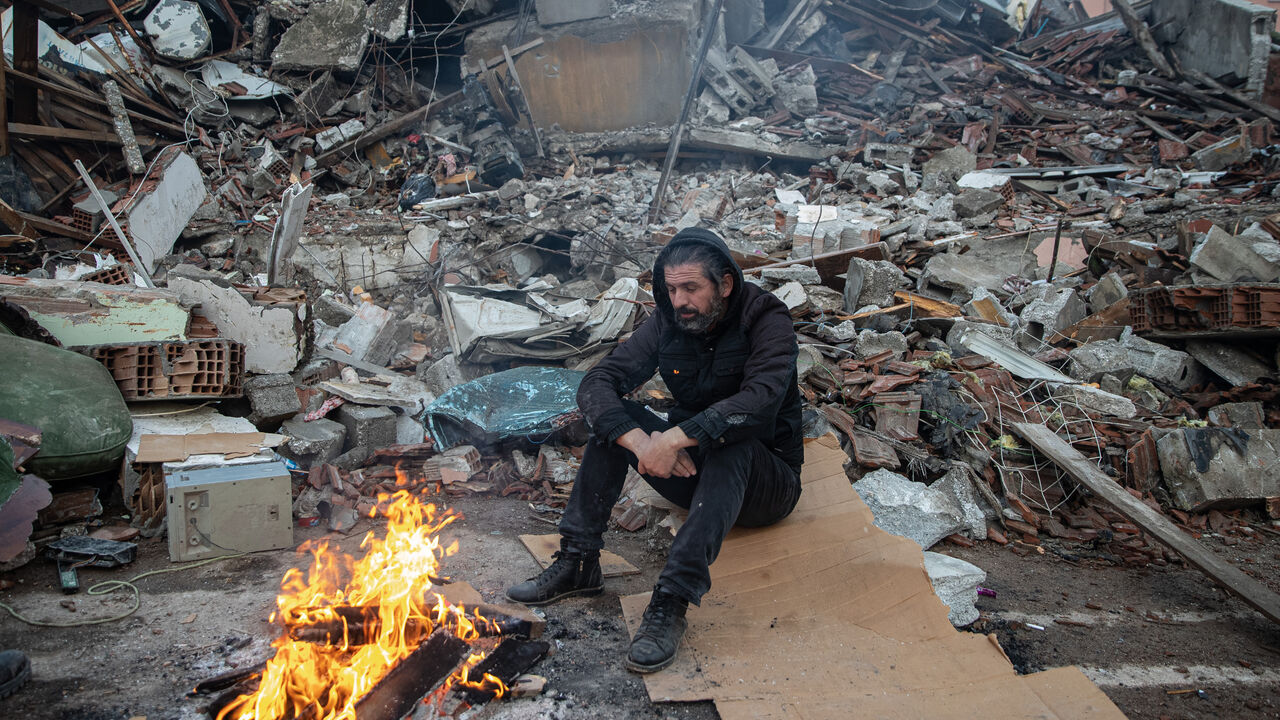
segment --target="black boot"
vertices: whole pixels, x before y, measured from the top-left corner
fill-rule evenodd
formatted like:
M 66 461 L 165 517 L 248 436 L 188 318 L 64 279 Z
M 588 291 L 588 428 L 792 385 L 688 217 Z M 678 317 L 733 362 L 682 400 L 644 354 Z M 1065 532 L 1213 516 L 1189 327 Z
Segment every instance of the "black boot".
M 569 596 L 578 595 L 590 596 L 600 594 L 603 589 L 603 580 L 599 562 L 599 551 L 582 551 L 569 547 L 565 547 L 555 554 L 553 563 L 537 576 L 509 588 L 506 593 L 507 598 L 513 601 L 534 606 L 548 604 Z
M 655 588 L 649 604 L 644 613 L 642 622 L 632 641 L 626 661 L 627 668 L 638 673 L 651 673 L 663 669 L 673 662 L 682 637 L 687 627 L 686 613 L 688 602 L 679 596 Z
M 16 650 L 6 650 L 0 653 L 0 700 L 12 695 L 28 681 L 31 675 L 31 666 L 26 654 Z

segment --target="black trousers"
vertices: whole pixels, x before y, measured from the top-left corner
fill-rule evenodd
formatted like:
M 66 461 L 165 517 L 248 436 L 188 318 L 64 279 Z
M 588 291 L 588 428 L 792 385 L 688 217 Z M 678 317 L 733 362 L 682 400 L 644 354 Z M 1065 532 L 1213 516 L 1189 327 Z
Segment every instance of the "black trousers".
M 709 567 L 718 555 L 723 540 L 732 526 L 756 527 L 772 524 L 788 516 L 800 497 L 801 485 L 798 474 L 757 439 L 707 448 L 696 446 L 688 449 L 698 471 L 693 477 L 658 478 L 644 475 L 644 479 L 665 498 L 690 512 L 673 543 L 657 587 L 697 604 L 710 587 Z M 593 435 L 588 443 L 560 528 L 563 545 L 588 551 L 601 549 L 611 510 L 621 494 L 628 466 L 635 467 L 638 461 L 631 451 Z M 647 434 L 673 427 L 638 403 L 624 400 L 627 411 Z

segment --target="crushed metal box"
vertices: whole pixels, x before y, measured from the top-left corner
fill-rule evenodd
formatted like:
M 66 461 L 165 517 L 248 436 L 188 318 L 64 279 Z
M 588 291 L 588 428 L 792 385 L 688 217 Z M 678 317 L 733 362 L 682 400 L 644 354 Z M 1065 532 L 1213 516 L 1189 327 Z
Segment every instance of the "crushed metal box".
M 172 562 L 185 561 L 236 553 L 293 547 L 291 513 L 291 482 L 289 473 L 281 462 L 257 464 L 175 472 L 166 477 L 169 554 Z

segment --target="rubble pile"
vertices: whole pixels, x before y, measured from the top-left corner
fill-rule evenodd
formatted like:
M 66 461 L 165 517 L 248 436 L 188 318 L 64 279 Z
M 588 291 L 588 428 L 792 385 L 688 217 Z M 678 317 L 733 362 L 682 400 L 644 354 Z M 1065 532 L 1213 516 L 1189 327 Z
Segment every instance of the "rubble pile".
M 748 276 L 790 307 L 802 345 L 798 362 L 810 436 L 837 431 L 849 453 L 848 475 L 882 526 L 929 546 L 980 541 L 1140 566 L 1180 560 L 1125 515 L 1086 492 L 1014 430 L 1019 422 L 1048 426 L 1144 503 L 1193 533 L 1216 532 L 1227 543 L 1275 530 L 1280 411 L 1280 179 L 1273 125 L 1280 113 L 1269 95 L 1270 36 L 1226 54 L 1171 29 L 1201 22 L 1253 37 L 1260 12 L 1202 18 L 1203 3 L 1150 3 L 1089 19 L 1073 3 L 1041 1 L 1008 18 L 995 2 L 948 3 L 913 12 L 871 0 L 800 3 L 768 15 L 764 3 L 740 2 L 695 75 L 691 40 L 701 31 L 693 3 L 455 3 L 442 24 L 425 24 L 396 0 L 209 4 L 164 0 L 110 7 L 92 18 L 17 5 L 5 12 L 6 28 L 42 27 L 34 56 L 25 42 L 6 47 L 14 107 L 3 154 L 0 319 L 12 332 L 57 344 L 100 361 L 132 406 L 136 432 L 119 485 L 142 533 L 163 531 L 165 478 L 178 471 L 283 461 L 291 477 L 292 522 L 348 533 L 387 491 L 516 494 L 550 520 L 565 503 L 586 432 L 572 399 L 577 379 L 653 311 L 649 270 L 658 251 L 680 229 L 699 226 L 723 236 Z M 591 74 L 631 49 L 638 18 L 649 18 L 681 52 L 642 62 L 677 62 L 682 86 L 638 88 L 668 102 L 609 103 L 618 82 Z M 143 437 L 254 436 L 173 459 L 139 457 Z M 141 421 L 153 403 L 217 403 L 216 418 L 170 428 Z M 633 482 L 614 518 L 631 532 L 657 518 Z M 634 394 L 658 411 L 671 406 L 670 394 L 655 377 Z M 682 166 L 668 179 L 661 164 L 675 134 Z M 673 105 L 687 89 L 692 103 L 687 123 Z M 981 575 L 934 561 L 949 578 Z M 459 68 L 444 59 L 446 46 L 464 49 Z M 88 157 L 85 143 L 123 147 Z

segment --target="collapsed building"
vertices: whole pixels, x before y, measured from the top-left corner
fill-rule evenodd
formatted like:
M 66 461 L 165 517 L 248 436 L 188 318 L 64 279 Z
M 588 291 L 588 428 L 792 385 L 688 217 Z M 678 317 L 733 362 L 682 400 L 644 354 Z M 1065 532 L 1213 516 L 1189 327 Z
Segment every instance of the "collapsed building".
M 749 279 L 782 298 L 795 318 L 807 437 L 839 437 L 846 476 L 881 528 L 931 550 L 988 544 L 1133 568 L 1192 564 L 1271 621 L 1280 621 L 1276 584 L 1206 555 L 1192 535 L 1260 543 L 1276 533 L 1280 342 L 1280 177 L 1273 126 L 1280 118 L 1275 11 L 1243 0 L 1126 2 L 1092 17 L 1076 2 L 826 0 L 411 2 L 407 0 L 15 2 L 1 16 L 5 57 L 0 145 L 0 340 L 8 387 L 0 393 L 0 491 L 5 567 L 84 556 L 64 541 L 85 534 L 121 544 L 164 542 L 173 562 L 294 546 L 294 526 L 350 533 L 398 489 L 460 497 L 519 497 L 553 522 L 569 494 L 586 430 L 573 402 L 578 378 L 652 312 L 649 269 L 664 243 L 685 227 L 710 228 L 726 240 Z M 983 628 L 980 567 L 928 551 L 922 561 L 955 626 Z M 624 532 L 680 523 L 635 476 L 613 516 Z M 216 496 L 265 514 L 246 538 L 243 515 L 207 505 Z M 673 401 L 657 376 L 635 394 L 659 412 Z M 103 523 L 103 502 L 125 506 L 128 523 Z

